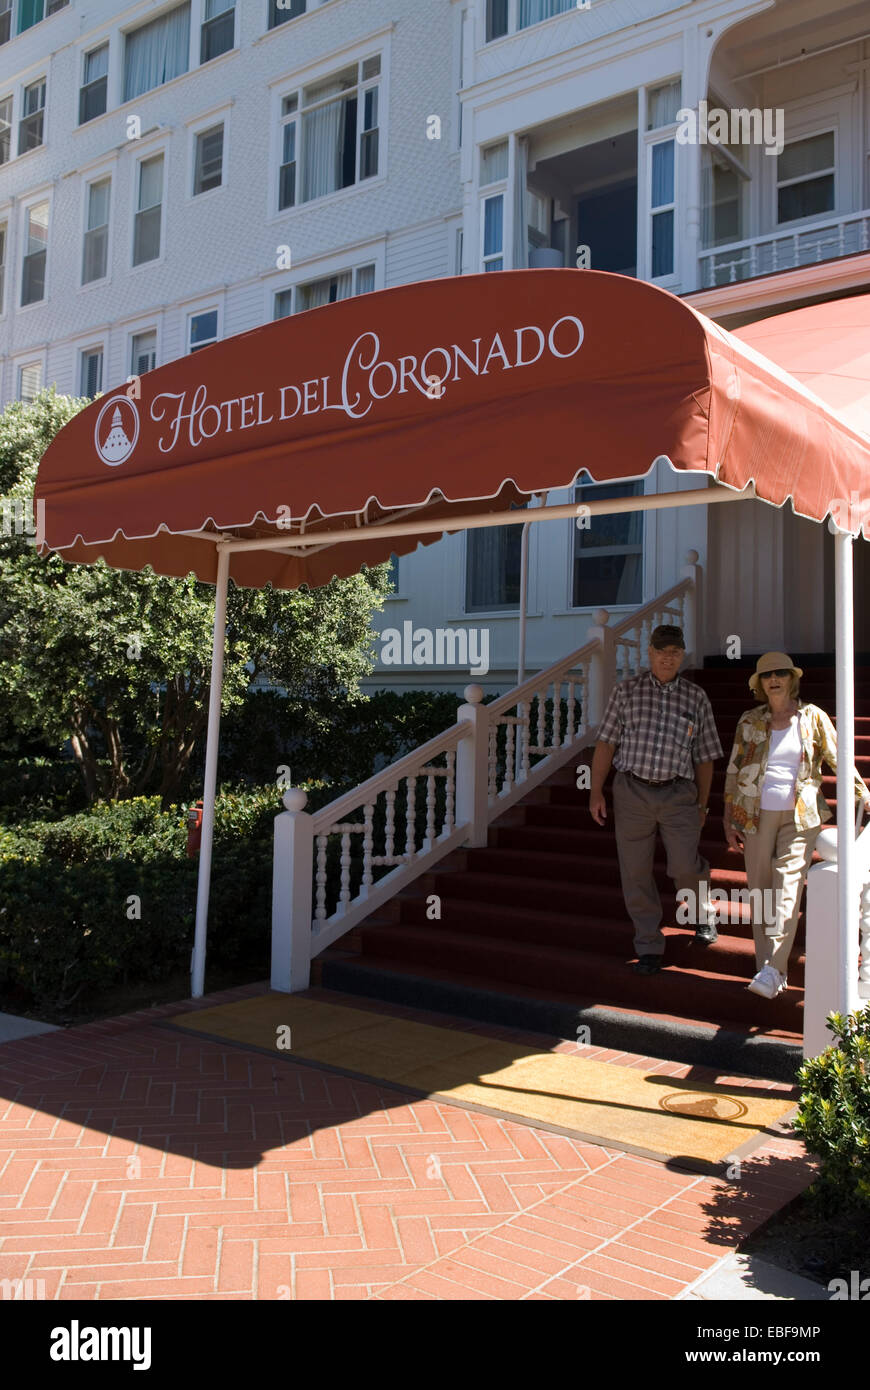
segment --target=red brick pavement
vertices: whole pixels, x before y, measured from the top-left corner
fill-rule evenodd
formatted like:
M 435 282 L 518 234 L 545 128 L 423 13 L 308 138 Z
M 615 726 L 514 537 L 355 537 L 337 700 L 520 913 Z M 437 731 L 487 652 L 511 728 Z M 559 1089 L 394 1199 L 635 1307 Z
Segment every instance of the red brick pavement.
M 0 1279 L 42 1280 L 48 1299 L 612 1299 L 673 1300 L 811 1180 L 812 1169 L 797 1140 L 773 1137 L 743 1165 L 739 1180 L 701 1176 L 625 1153 L 365 1082 L 160 1027 L 167 1016 L 261 993 L 263 984 L 6 1044 L 0 1050 Z M 712 1081 L 713 1072 L 564 1042 L 557 1048 L 612 1063 Z M 354 1005 L 549 1047 L 552 1040 L 353 999 Z M 718 1077 L 729 1085 L 774 1088 L 774 1083 Z M 344 997 L 313 989 L 310 996 L 347 1002 Z

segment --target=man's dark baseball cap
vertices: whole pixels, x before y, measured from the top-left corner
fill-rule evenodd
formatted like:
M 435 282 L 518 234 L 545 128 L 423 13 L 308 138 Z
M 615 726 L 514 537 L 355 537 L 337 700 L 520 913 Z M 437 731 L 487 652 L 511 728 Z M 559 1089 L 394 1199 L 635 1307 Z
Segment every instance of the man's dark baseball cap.
M 680 647 L 685 651 L 685 643 L 682 629 L 678 626 L 662 624 L 657 626 L 652 632 L 650 638 L 650 645 L 659 650 L 672 646 Z

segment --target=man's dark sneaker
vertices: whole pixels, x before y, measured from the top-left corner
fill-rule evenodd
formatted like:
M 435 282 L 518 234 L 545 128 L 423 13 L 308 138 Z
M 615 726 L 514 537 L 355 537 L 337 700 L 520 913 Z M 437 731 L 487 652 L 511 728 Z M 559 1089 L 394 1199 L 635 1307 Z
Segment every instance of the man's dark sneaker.
M 640 975 L 648 976 L 659 972 L 662 967 L 662 956 L 653 954 L 640 956 L 633 968 L 634 972 Z
M 718 939 L 718 930 L 714 924 L 710 923 L 701 925 L 696 929 L 695 936 L 695 940 L 697 943 L 705 946 L 714 944 Z

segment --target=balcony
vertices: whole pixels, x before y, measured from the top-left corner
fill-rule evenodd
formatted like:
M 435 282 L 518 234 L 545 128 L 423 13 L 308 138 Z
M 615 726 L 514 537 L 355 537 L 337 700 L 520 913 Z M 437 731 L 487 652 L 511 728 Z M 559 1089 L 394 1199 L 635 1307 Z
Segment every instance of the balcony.
M 713 289 L 785 270 L 791 270 L 870 250 L 870 209 L 826 219 L 822 223 L 789 231 L 780 231 L 703 251 L 700 257 L 701 289 Z

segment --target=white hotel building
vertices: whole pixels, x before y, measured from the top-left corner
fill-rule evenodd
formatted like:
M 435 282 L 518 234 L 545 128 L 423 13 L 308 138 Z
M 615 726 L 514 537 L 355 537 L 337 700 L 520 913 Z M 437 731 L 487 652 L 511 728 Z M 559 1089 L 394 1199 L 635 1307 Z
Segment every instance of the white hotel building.
M 578 245 L 588 246 L 592 267 L 637 276 L 675 292 L 728 328 L 774 312 L 867 289 L 870 270 L 870 9 L 844 0 L 328 0 L 139 0 L 0 0 L 0 393 L 4 402 L 31 397 L 42 383 L 88 396 L 215 341 L 330 301 L 411 281 L 539 264 L 575 266 Z M 530 527 L 527 670 L 543 666 L 582 643 L 593 611 L 603 605 L 616 617 L 673 584 L 690 547 L 705 566 L 704 645 L 712 656 L 737 632 L 747 653 L 777 647 L 806 654 L 833 650 L 832 539 L 825 529 L 760 503 L 603 517 L 583 531 L 566 522 Z M 516 674 L 520 527 L 456 535 L 397 562 L 398 589 L 376 625 L 490 629 L 490 689 L 509 689 Z M 781 151 L 748 141 L 721 145 L 680 143 L 678 113 L 705 100 L 712 107 L 782 110 Z M 386 666 L 367 684 L 463 688 L 468 672 Z M 856 548 L 856 646 L 870 651 L 870 615 L 861 606 L 866 546 Z M 613 491 L 657 491 L 663 481 L 653 472 Z M 588 463 L 581 438 L 563 440 L 577 458 L 579 489 Z

